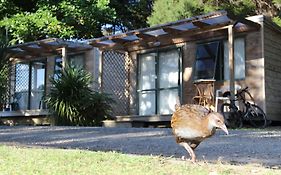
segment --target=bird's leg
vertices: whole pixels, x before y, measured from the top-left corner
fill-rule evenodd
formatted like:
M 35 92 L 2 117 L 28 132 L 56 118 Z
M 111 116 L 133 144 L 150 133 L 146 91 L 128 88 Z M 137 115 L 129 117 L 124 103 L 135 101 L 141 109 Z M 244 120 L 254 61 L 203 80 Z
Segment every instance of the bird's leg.
M 191 158 L 191 160 L 194 164 L 195 163 L 196 157 L 195 153 L 194 152 L 190 146 L 189 147 L 188 143 L 184 142 L 180 142 L 182 143 L 178 143 L 185 148 L 188 152 Z

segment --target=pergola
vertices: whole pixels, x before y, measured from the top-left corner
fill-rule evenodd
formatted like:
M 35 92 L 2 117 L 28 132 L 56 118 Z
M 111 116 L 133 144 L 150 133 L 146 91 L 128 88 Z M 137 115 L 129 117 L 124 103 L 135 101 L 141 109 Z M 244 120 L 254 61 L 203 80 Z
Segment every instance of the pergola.
M 11 57 L 18 60 L 29 60 L 55 55 L 62 55 L 62 59 L 63 65 L 64 65 L 66 61 L 67 53 L 74 52 L 84 51 L 92 49 L 93 47 L 84 42 L 73 41 L 69 41 L 61 39 L 55 38 L 47 38 L 49 39 L 37 40 L 39 41 L 29 42 L 12 46 L 8 48 L 9 57 Z
M 89 40 L 89 44 L 102 50 L 114 50 L 126 52 L 133 52 L 135 51 L 178 44 L 191 41 L 194 41 L 206 38 L 210 38 L 218 36 L 228 36 L 228 43 L 230 75 L 230 90 L 232 93 L 232 98 L 234 98 L 233 94 L 234 90 L 234 37 L 235 33 L 248 32 L 248 31 L 259 30 L 260 24 L 251 21 L 244 18 L 240 18 L 230 14 L 226 11 L 222 10 L 204 15 L 197 16 L 173 22 L 146 28 L 130 31 L 123 33 L 92 39 Z

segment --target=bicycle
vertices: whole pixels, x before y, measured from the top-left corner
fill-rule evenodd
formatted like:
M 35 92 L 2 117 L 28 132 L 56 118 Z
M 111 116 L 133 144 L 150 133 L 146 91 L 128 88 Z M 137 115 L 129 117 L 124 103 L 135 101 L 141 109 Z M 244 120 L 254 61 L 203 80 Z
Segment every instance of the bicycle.
M 227 126 L 231 128 L 241 128 L 243 125 L 243 121 L 247 121 L 253 126 L 257 128 L 265 128 L 267 125 L 268 121 L 264 112 L 258 105 L 256 105 L 252 96 L 248 90 L 248 87 L 245 88 L 237 91 L 235 95 L 235 99 L 231 99 L 230 96 L 230 91 L 228 91 L 224 93 L 223 94 L 224 97 L 228 97 L 230 101 L 230 103 L 223 103 L 220 109 L 223 116 L 224 116 L 225 120 Z M 235 103 L 237 101 L 241 101 L 243 106 L 242 110 L 237 107 Z M 254 103 L 250 103 L 250 102 L 246 100 L 245 95 L 246 94 L 248 94 L 251 99 Z

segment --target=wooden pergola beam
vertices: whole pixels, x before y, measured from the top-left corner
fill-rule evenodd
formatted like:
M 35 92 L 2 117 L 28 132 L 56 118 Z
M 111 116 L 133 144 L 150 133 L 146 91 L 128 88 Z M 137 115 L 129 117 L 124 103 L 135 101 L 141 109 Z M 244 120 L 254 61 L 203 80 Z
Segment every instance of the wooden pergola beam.
M 44 42 L 38 42 L 38 45 L 46 50 L 50 53 L 57 53 L 55 50 L 58 48 L 54 46 L 51 46 L 51 45 Z
M 169 27 L 165 27 L 164 29 L 163 27 L 163 31 L 169 34 L 178 34 L 185 31 L 181 30 Z
M 114 38 L 116 39 L 111 39 L 112 41 L 116 43 L 123 44 L 129 41 L 130 40 L 128 40 L 121 38 Z
M 142 39 L 143 40 L 156 40 L 156 36 L 151 35 L 144 33 L 139 33 L 135 35 L 137 36 L 137 37 Z
M 207 26 L 210 26 L 210 24 L 200 21 L 195 21 L 191 23 L 193 24 L 193 25 L 200 28 L 203 28 Z
M 95 42 L 90 44 L 94 47 L 103 47 L 110 46 L 110 44 L 108 44 L 97 42 Z
M 242 18 L 241 18 L 236 21 L 238 21 L 242 23 L 255 28 L 258 29 L 262 26 L 261 25 L 252 21 Z
M 27 53 L 31 53 L 29 55 L 37 56 L 41 56 L 41 54 L 45 51 L 41 51 L 44 49 L 40 48 L 32 48 L 26 45 L 22 45 L 24 46 L 20 46 L 19 48 L 27 52 Z

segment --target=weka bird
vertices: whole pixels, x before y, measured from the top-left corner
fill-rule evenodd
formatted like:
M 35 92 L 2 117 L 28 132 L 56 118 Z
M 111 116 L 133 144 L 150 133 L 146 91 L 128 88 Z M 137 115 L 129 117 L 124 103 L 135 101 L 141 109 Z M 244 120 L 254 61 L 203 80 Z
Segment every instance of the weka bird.
M 216 112 L 211 112 L 206 108 L 202 106 L 193 104 L 187 104 L 182 106 L 176 105 L 176 109 L 172 116 L 171 125 L 174 134 L 176 138 L 176 142 L 187 150 L 191 158 L 191 162 L 195 162 L 196 156 L 193 150 L 205 139 L 212 136 L 215 132 L 217 128 L 222 129 L 228 135 L 228 131 L 224 122 L 224 119 L 222 115 Z

